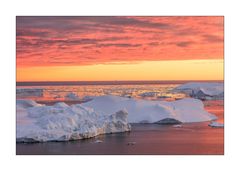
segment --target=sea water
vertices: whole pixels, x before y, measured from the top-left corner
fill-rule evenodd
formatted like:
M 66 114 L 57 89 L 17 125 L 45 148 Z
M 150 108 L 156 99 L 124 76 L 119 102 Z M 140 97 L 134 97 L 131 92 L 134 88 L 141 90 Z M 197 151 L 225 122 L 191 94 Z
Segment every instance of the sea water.
M 49 143 L 17 144 L 16 153 L 19 154 L 224 154 L 224 128 L 212 128 L 208 126 L 208 122 L 204 122 L 198 123 L 183 124 L 181 128 L 174 127 L 170 125 L 144 124 L 133 124 L 131 133 L 125 133 L 101 135 L 91 139 L 68 142 L 57 143 L 53 142 Z M 17 83 L 17 89 L 31 89 L 30 93 L 20 93 L 17 91 L 16 99 L 30 99 L 35 100 L 38 102 L 50 101 L 54 103 L 60 101 L 68 103 L 72 101 L 66 98 L 67 94 L 72 93 L 76 94 L 81 99 L 87 96 L 115 95 L 130 98 L 142 98 L 152 100 L 174 100 L 185 97 L 185 95 L 180 93 L 173 93 L 172 90 L 176 87 L 186 82 L 160 82 L 138 82 L 51 82 Z M 209 112 L 215 114 L 220 122 L 224 122 L 224 106 L 223 99 L 219 101 L 204 101 L 205 109 Z M 142 96 L 143 93 L 154 92 L 154 96 Z M 85 101 L 80 101 L 76 100 L 76 103 Z M 134 144 L 129 144 L 129 142 L 134 142 Z M 95 143 L 100 141 L 102 143 Z M 35 91 L 39 93 L 34 93 Z
M 61 84 L 58 82 L 50 82 L 40 83 L 42 82 L 37 83 L 31 82 L 27 83 L 17 84 L 17 91 L 16 95 L 17 99 L 31 99 L 37 101 L 51 100 L 52 101 L 66 100 L 67 101 L 72 99 L 66 98 L 69 93 L 73 93 L 79 97 L 79 99 L 83 99 L 84 97 L 91 96 L 113 95 L 131 98 L 143 98 L 153 100 L 168 100 L 182 98 L 186 96 L 181 93 L 173 93 L 172 90 L 176 87 L 180 85 L 180 82 L 175 81 L 169 82 L 171 81 L 165 82 L 149 82 L 139 81 L 137 82 L 61 82 Z

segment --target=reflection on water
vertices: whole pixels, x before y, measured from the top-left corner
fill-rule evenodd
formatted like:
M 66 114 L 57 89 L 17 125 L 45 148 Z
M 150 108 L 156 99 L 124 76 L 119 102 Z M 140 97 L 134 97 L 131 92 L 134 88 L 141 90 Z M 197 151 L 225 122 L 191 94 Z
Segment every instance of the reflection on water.
M 41 96 L 37 95 L 32 90 L 26 93 L 28 95 L 24 95 L 24 93 L 18 93 L 18 90 L 17 93 L 17 99 L 23 98 L 37 100 L 35 101 L 44 100 L 67 100 L 65 97 L 71 92 L 72 92 L 82 98 L 86 96 L 90 96 L 113 95 L 126 97 L 141 98 L 142 98 L 154 100 L 159 99 L 163 99 L 168 100 L 172 98 L 181 98 L 185 96 L 184 94 L 178 93 L 172 93 L 171 90 L 177 86 L 179 85 L 177 84 L 148 84 L 146 85 L 92 85 L 70 86 L 72 85 L 64 86 L 17 86 L 17 89 L 36 89 L 36 91 L 39 91 L 39 89 L 43 89 L 43 92 Z M 33 92 L 31 97 L 29 93 L 29 92 Z
M 22 144 L 17 144 L 17 154 L 224 154 L 223 128 L 212 128 L 207 126 L 207 123 L 194 123 L 192 124 L 184 124 L 182 128 L 175 128 L 169 125 L 145 124 L 132 124 L 132 131 L 128 133 L 121 133 L 101 135 L 94 138 L 84 140 L 65 142 L 52 142 L 44 143 Z M 96 140 L 101 140 L 101 143 L 96 143 Z M 132 145 L 128 142 L 135 142 Z

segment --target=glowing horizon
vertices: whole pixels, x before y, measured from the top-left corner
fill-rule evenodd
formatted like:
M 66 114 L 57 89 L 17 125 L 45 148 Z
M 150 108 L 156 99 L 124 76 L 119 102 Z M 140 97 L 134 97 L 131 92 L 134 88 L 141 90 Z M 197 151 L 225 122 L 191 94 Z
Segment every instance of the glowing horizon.
M 136 80 L 144 80 L 141 78 L 148 78 L 146 80 L 223 80 L 223 60 L 188 60 L 186 61 L 147 61 L 135 64 L 112 64 L 104 65 L 100 64 L 96 65 L 76 66 L 67 66 L 47 67 L 19 68 L 17 70 L 17 81 L 95 81 Z M 201 72 L 203 67 L 208 74 L 206 77 L 205 73 Z M 178 78 L 179 72 L 176 71 L 181 71 L 181 79 Z M 18 78 L 28 78 L 24 80 Z M 32 72 L 36 73 L 33 76 Z
M 223 41 L 223 17 L 20 17 L 15 18 L 17 23 L 16 37 L 17 49 L 16 53 L 17 75 L 17 81 L 98 81 L 107 80 L 111 81 L 118 80 L 223 80 L 224 75 L 223 66 Z

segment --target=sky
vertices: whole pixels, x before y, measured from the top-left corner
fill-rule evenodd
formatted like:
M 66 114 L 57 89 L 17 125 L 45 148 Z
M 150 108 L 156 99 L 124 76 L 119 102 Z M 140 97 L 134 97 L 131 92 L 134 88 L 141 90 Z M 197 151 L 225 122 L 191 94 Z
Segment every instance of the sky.
M 220 16 L 204 17 L 141 17 L 128 17 L 124 16 L 110 17 L 49 17 L 18 16 L 16 19 L 16 47 L 17 81 L 80 81 L 123 80 L 223 80 L 224 50 L 224 18 Z

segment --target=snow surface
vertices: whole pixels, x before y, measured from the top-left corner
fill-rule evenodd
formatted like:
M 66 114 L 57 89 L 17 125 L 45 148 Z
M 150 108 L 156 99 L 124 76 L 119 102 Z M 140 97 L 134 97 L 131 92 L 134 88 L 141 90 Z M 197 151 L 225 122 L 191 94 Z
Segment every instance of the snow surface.
M 214 127 L 224 127 L 224 124 L 223 123 L 215 122 L 211 122 L 209 125 L 209 126 Z
M 116 111 L 107 115 L 98 113 L 91 108 L 85 107 L 80 104 L 72 105 L 70 106 L 64 103 L 57 103 L 52 106 L 48 106 L 40 105 L 30 100 L 20 101 L 17 100 L 17 120 L 17 142 L 35 142 L 58 141 L 64 141 L 81 139 L 93 137 L 101 134 L 121 132 L 130 131 L 131 127 L 128 123 L 127 117 L 128 113 L 123 110 Z
M 178 92 L 182 92 L 192 97 L 204 100 L 219 99 L 223 99 L 224 97 L 224 84 L 222 83 L 211 83 L 195 82 L 191 82 L 179 86 L 174 89 L 173 91 Z
M 107 96 L 99 96 L 88 102 L 81 104 L 86 107 L 92 108 L 99 113 L 104 114 L 110 114 L 120 110 L 125 109 L 128 113 L 128 121 L 131 123 L 169 123 L 176 124 L 180 123 L 199 122 L 208 121 L 218 119 L 215 115 L 211 114 L 204 110 L 204 106 L 201 100 L 191 98 L 187 98 L 175 101 L 170 102 L 162 101 L 156 101 L 144 100 L 114 96 L 109 95 Z

